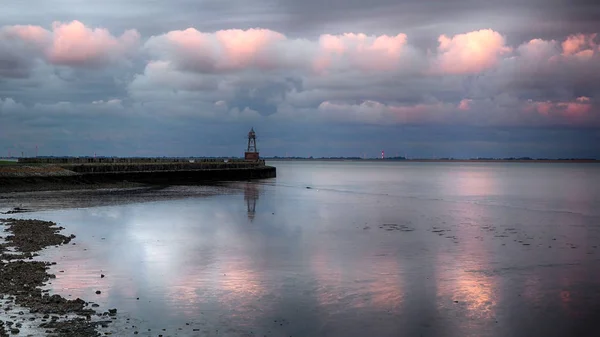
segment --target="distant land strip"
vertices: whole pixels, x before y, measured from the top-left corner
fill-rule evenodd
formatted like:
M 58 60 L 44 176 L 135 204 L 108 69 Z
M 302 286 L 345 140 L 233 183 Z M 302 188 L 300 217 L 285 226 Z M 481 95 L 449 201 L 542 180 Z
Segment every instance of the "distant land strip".
M 483 163 L 490 162 L 507 163 L 511 162 L 516 163 L 600 163 L 600 160 L 595 159 L 579 158 L 568 159 L 522 158 L 478 158 L 466 159 L 444 158 L 434 159 L 416 158 L 412 159 L 400 158 L 363 158 L 341 157 L 326 157 L 316 158 L 294 157 L 264 157 L 263 160 L 276 161 L 354 161 L 377 162 L 445 162 L 468 163 L 475 163 L 479 162 Z

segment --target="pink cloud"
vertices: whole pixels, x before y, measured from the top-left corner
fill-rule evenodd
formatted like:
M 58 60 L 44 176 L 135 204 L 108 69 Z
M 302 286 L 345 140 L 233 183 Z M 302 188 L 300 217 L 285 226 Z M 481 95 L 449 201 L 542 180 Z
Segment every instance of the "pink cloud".
M 517 47 L 515 56 L 505 60 L 502 70 L 504 73 L 513 72 L 514 75 L 522 80 L 533 80 L 541 76 L 549 80 L 555 81 L 557 85 L 561 85 L 562 81 L 568 79 L 576 81 L 585 81 L 594 82 L 600 72 L 600 54 L 591 48 L 594 34 L 590 35 L 577 34 L 569 37 L 561 43 L 555 40 L 548 40 L 534 39 Z
M 0 41 L 9 39 L 13 42 L 17 41 L 37 52 L 35 56 L 43 59 L 50 64 L 70 66 L 104 66 L 122 59 L 131 57 L 138 50 L 140 35 L 134 30 L 128 30 L 119 37 L 112 36 L 108 30 L 101 28 L 90 29 L 78 20 L 67 23 L 54 22 L 50 31 L 38 26 L 24 25 L 7 26 L 0 29 Z
M 596 46 L 595 39 L 598 34 L 592 34 L 588 35 L 582 34 L 574 34 L 576 35 L 571 35 L 561 44 L 563 51 L 563 55 L 567 56 L 570 55 L 583 55 L 589 56 L 590 51 L 592 55 Z M 585 52 L 584 54 L 580 53 Z
M 279 42 L 287 40 L 284 35 L 267 29 L 251 29 L 245 31 L 237 29 L 233 30 L 225 30 L 219 31 L 215 34 L 216 38 L 220 43 L 223 53 L 226 58 L 228 63 L 237 68 L 247 67 L 253 63 L 259 68 L 268 68 L 272 66 L 270 62 L 267 54 L 269 47 Z
M 319 51 L 313 63 L 314 69 L 320 72 L 341 66 L 346 66 L 352 68 L 356 68 L 365 71 L 387 71 L 397 69 L 403 54 L 404 48 L 407 43 L 407 36 L 404 34 L 398 34 L 395 36 L 384 35 L 378 36 L 369 36 L 365 34 L 345 33 L 347 34 L 335 35 L 325 34 L 320 36 L 319 41 Z
M 564 113 L 569 116 L 581 116 L 590 112 L 591 110 L 591 104 L 576 102 L 568 102 L 566 103 L 559 103 L 558 102 L 557 107 L 563 109 Z
M 290 39 L 280 33 L 267 29 L 223 30 L 212 33 L 201 32 L 193 28 L 182 31 L 172 31 L 162 35 L 150 38 L 145 47 L 155 56 L 165 60 L 171 60 L 183 69 L 201 72 L 226 72 L 250 69 L 269 70 L 285 68 L 311 69 L 321 73 L 331 69 L 390 70 L 397 68 L 406 44 L 406 35 L 400 34 L 393 36 L 384 35 L 374 36 L 350 33 L 339 35 L 324 34 L 316 41 L 301 39 Z
M 523 58 L 534 63 L 539 64 L 540 62 L 545 63 L 553 57 L 559 53 L 559 49 L 555 40 L 551 40 L 533 39 L 528 42 L 521 45 L 517 48 L 518 53 L 520 58 Z
M 505 38 L 500 34 L 490 29 L 486 29 L 457 35 L 450 38 L 445 35 L 439 37 L 438 57 L 434 64 L 434 72 L 439 72 L 447 74 L 468 74 L 481 72 L 494 66 L 498 63 L 500 57 L 511 52 L 511 48 L 505 45 Z
M 28 42 L 40 47 L 44 47 L 50 42 L 51 38 L 51 33 L 47 30 L 39 26 L 27 25 L 16 25 L 14 26 L 8 26 L 0 28 L 0 39 L 3 35 L 7 38 L 17 39 L 26 42 Z
M 530 101 L 527 106 L 526 110 L 531 112 L 532 110 L 542 115 L 549 116 L 560 116 L 568 118 L 579 118 L 584 116 L 592 111 L 592 106 L 590 98 L 583 96 L 577 98 L 573 101 L 565 102 L 552 102 L 548 101 L 542 102 L 538 102 Z
M 54 64 L 71 66 L 104 65 L 131 54 L 138 47 L 140 36 L 138 32 L 134 30 L 128 30 L 119 37 L 112 36 L 108 30 L 101 28 L 92 29 L 87 27 L 82 23 L 78 21 L 73 21 L 69 23 L 54 22 L 53 27 L 53 38 L 51 46 L 47 49 L 46 54 L 49 61 Z
M 575 56 L 576 57 L 581 60 L 587 61 L 591 59 L 592 58 L 594 54 L 594 50 L 590 49 L 586 49 L 588 50 L 583 50 L 576 53 Z
M 257 29 L 241 30 L 235 29 L 218 31 L 214 33 L 205 33 L 192 28 L 181 31 L 171 31 L 166 34 L 150 38 L 146 44 L 147 48 L 155 55 L 168 60 L 172 60 L 182 69 L 200 72 L 224 72 L 241 70 L 251 68 L 266 70 L 274 69 L 284 66 L 289 60 L 286 54 L 281 52 L 281 44 L 288 40 L 283 34 L 266 29 Z
M 539 102 L 535 103 L 535 105 L 536 108 L 538 113 L 545 115 L 548 115 L 554 106 L 554 104 L 549 102 Z
M 582 96 L 575 99 L 577 100 L 575 101 L 580 102 L 584 102 L 582 103 L 590 102 L 590 98 L 588 97 Z
M 467 111 L 471 109 L 471 104 L 472 100 L 470 99 L 465 99 L 461 100 L 458 106 L 458 109 L 463 111 Z

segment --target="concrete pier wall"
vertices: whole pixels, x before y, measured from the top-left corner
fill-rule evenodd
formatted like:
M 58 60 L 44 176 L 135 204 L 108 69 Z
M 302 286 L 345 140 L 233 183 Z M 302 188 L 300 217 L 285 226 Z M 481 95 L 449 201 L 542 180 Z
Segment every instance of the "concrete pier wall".
M 117 172 L 95 173 L 89 173 L 81 175 L 87 179 L 95 182 L 118 181 L 124 181 L 152 184 L 192 184 L 210 181 L 230 181 L 243 180 L 272 178 L 276 176 L 276 168 L 268 166 L 263 167 L 202 170 L 158 171 Z
M 214 181 L 234 181 L 273 178 L 277 175 L 275 167 L 267 166 L 260 166 L 262 167 L 198 170 L 143 171 L 121 172 L 106 172 L 82 173 L 67 176 L 63 175 L 54 175 L 0 176 L 0 192 L 5 188 L 11 189 L 11 187 L 21 187 L 27 190 L 45 190 L 57 187 L 80 186 L 90 185 L 97 185 L 123 182 L 149 184 L 150 185 L 176 185 L 197 184 Z
M 67 158 L 65 163 L 55 162 L 48 163 L 33 162 L 29 163 L 21 162 L 17 165 L 0 168 L 0 193 L 4 190 L 46 190 L 55 188 L 64 189 L 71 187 L 96 186 L 109 184 L 134 183 L 155 185 L 188 184 L 196 184 L 212 181 L 244 180 L 272 178 L 276 176 L 276 167 L 267 166 L 263 160 L 255 161 L 246 161 L 242 160 L 226 161 L 222 160 L 180 161 L 132 162 L 122 161 L 114 163 L 109 162 L 89 163 Z

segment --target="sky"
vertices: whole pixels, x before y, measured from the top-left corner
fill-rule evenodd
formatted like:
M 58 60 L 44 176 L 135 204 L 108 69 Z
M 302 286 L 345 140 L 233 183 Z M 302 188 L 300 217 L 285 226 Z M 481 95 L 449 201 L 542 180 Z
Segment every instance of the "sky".
M 13 155 L 38 155 L 107 156 L 242 156 L 250 127 L 255 128 L 262 156 L 378 156 L 383 149 L 387 154 L 414 157 L 493 157 L 600 158 L 600 2 L 593 0 L 300 0 L 93 0 L 0 0 L 0 156 Z

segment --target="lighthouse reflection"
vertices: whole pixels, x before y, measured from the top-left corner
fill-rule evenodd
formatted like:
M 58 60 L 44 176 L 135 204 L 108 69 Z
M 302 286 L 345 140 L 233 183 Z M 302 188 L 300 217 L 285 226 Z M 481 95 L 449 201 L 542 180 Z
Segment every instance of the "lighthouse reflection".
M 255 217 L 256 205 L 259 198 L 259 187 L 256 183 L 248 182 L 244 187 L 244 199 L 247 206 L 247 213 L 248 219 L 252 222 Z

